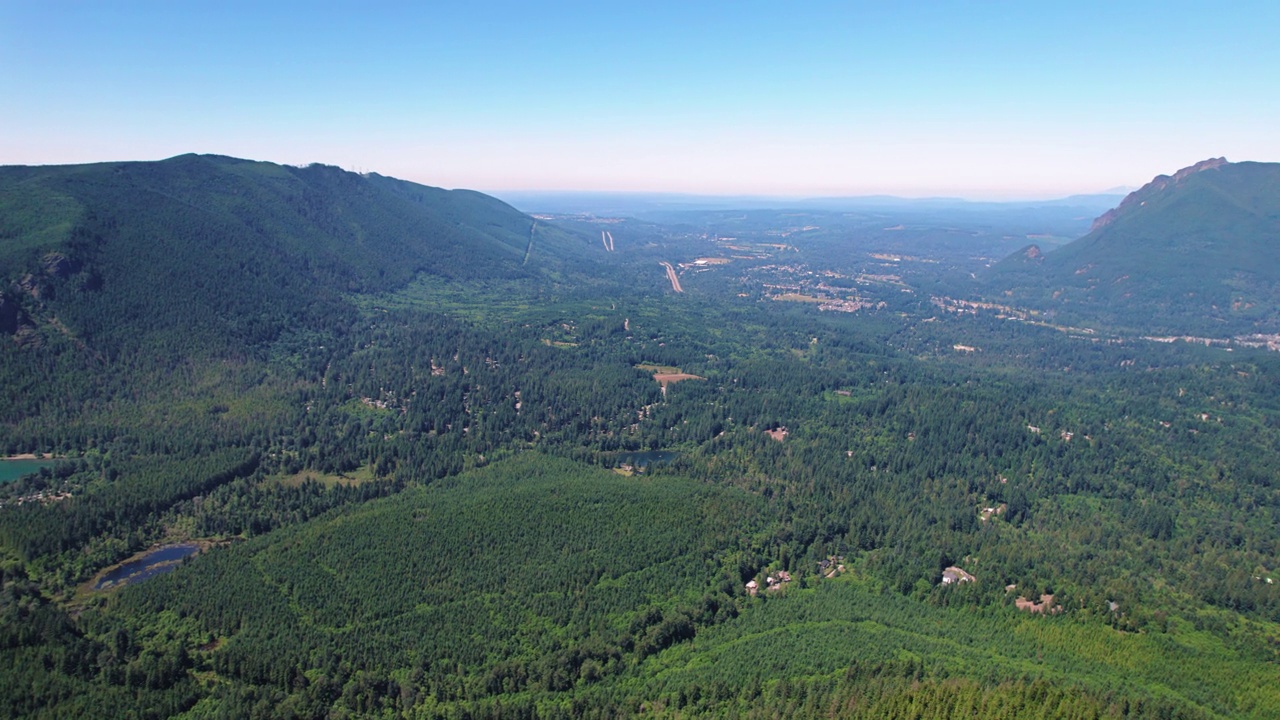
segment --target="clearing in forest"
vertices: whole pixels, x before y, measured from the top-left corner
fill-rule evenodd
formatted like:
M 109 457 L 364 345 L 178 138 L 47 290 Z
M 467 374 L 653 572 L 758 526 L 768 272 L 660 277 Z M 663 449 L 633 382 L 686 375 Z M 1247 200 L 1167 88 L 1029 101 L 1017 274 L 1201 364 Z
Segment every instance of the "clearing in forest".
M 655 373 L 653 377 L 661 386 L 664 390 L 668 384 L 686 380 L 704 380 L 707 378 L 691 374 L 679 372 L 673 373 Z
M 637 364 L 635 368 L 653 373 L 653 377 L 660 385 L 664 395 L 669 384 L 686 380 L 705 380 L 705 377 L 683 372 L 677 367 L 652 364 L 644 363 L 646 364 Z
M 349 486 L 355 486 L 375 480 L 372 465 L 366 465 L 349 472 L 332 474 L 309 469 L 290 475 L 280 475 L 267 479 L 288 487 L 301 487 L 307 480 L 315 481 L 327 489 L 338 485 Z

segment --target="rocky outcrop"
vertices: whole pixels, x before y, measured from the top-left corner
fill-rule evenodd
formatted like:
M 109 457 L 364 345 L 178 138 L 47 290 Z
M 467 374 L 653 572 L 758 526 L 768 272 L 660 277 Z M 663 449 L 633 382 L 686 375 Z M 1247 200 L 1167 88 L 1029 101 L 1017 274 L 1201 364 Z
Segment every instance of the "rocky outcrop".
M 1217 169 L 1230 163 L 1223 157 L 1205 160 L 1178 171 L 1171 176 L 1159 175 L 1141 188 L 1131 193 L 1116 207 L 1096 219 L 1092 224 L 1090 232 L 1094 232 L 1113 223 L 1118 219 L 1142 206 L 1150 199 L 1170 187 L 1178 185 L 1196 173 Z
M 80 267 L 80 263 L 59 252 L 52 252 L 45 255 L 42 260 L 43 269 L 46 274 L 57 278 L 64 279 L 79 271 Z
M 42 277 L 38 277 L 32 273 L 27 273 L 20 278 L 15 284 L 16 290 L 38 301 L 43 300 L 51 294 L 47 281 Z
M 53 300 L 58 286 L 64 284 L 58 281 L 69 280 L 81 289 L 95 291 L 101 288 L 102 282 L 96 272 L 86 269 L 83 263 L 60 252 L 46 253 L 40 260 L 39 264 L 16 280 L 11 287 L 12 291 L 21 295 L 26 295 L 40 303 Z
M 1193 174 L 1207 170 L 1212 170 L 1230 164 L 1225 157 L 1218 157 L 1205 160 L 1183 169 L 1176 172 L 1172 178 L 1174 183 L 1181 182 Z

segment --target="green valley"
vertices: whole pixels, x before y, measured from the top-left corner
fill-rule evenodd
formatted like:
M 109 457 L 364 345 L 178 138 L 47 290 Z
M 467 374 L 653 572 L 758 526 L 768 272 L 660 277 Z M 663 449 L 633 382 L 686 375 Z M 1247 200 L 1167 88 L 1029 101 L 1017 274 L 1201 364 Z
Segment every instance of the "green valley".
M 0 170 L 0 451 L 53 454 L 60 461 L 0 487 L 0 714 L 15 717 L 862 717 L 1267 718 L 1280 704 L 1273 673 L 1280 658 L 1280 483 L 1280 356 L 1256 346 L 1150 341 L 1196 311 L 1072 295 L 1054 309 L 1051 287 L 1088 252 L 1137 247 L 1135 238 L 1209 237 L 1242 253 L 1227 211 L 1188 211 L 1182 195 L 1129 202 L 1103 227 L 1036 260 L 991 262 L 1036 237 L 1088 231 L 1077 206 L 951 209 L 919 205 L 797 212 L 654 211 L 637 218 L 566 211 L 528 216 L 493 198 L 319 166 L 296 168 L 207 155 L 155 162 Z M 1154 192 L 1214 197 L 1268 197 L 1262 170 L 1243 162 L 1195 173 Z M 94 589 L 92 579 L 143 551 L 186 543 L 202 549 L 143 580 Z M 1277 302 L 1250 279 L 1249 327 L 1265 330 Z M 1169 266 L 1152 265 L 1152 282 L 1181 292 Z

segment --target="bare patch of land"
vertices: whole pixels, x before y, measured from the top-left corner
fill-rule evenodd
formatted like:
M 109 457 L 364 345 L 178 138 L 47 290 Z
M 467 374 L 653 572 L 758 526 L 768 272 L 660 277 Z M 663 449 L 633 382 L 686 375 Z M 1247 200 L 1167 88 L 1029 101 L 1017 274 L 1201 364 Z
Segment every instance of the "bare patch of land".
M 647 364 L 636 364 L 637 369 L 653 372 L 653 379 L 659 383 L 664 398 L 669 384 L 689 380 L 705 380 L 706 378 L 692 374 L 683 372 L 677 367 Z
M 668 384 L 687 380 L 704 380 L 707 378 L 691 374 L 679 372 L 673 373 L 655 373 L 653 378 L 665 389 Z
M 1038 603 L 1032 601 L 1020 596 L 1015 601 L 1015 606 L 1019 609 L 1027 612 L 1044 614 L 1049 613 L 1057 614 L 1062 612 L 1062 606 L 1054 606 L 1054 595 L 1050 594 L 1042 594 Z

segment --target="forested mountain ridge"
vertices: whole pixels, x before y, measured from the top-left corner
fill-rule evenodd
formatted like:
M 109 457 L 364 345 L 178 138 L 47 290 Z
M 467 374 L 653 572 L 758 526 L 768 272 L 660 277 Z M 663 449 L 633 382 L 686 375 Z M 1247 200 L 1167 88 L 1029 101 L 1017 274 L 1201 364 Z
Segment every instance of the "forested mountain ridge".
M 52 332 L 74 336 L 96 352 L 113 354 L 181 327 L 187 351 L 236 348 L 272 342 L 287 328 L 329 326 L 335 316 L 350 315 L 343 294 L 394 291 L 422 272 L 462 280 L 540 276 L 560 270 L 565 255 L 592 248 L 583 240 L 527 216 L 496 199 L 471 191 L 448 191 L 372 174 L 360 175 L 329 166 L 292 167 L 219 156 L 184 155 L 161 161 L 65 166 L 0 168 L 0 281 L 4 282 L 0 329 L 29 344 Z
M 1219 158 L 1200 162 L 1169 176 L 1162 175 L 1130 195 L 1117 207 L 1098 218 L 1087 235 L 1050 253 L 1020 251 L 993 267 L 992 285 L 1021 301 L 1078 321 L 1152 334 L 1193 334 L 1217 337 L 1256 332 L 1275 333 L 1280 324 L 1280 163 L 1232 162 Z

